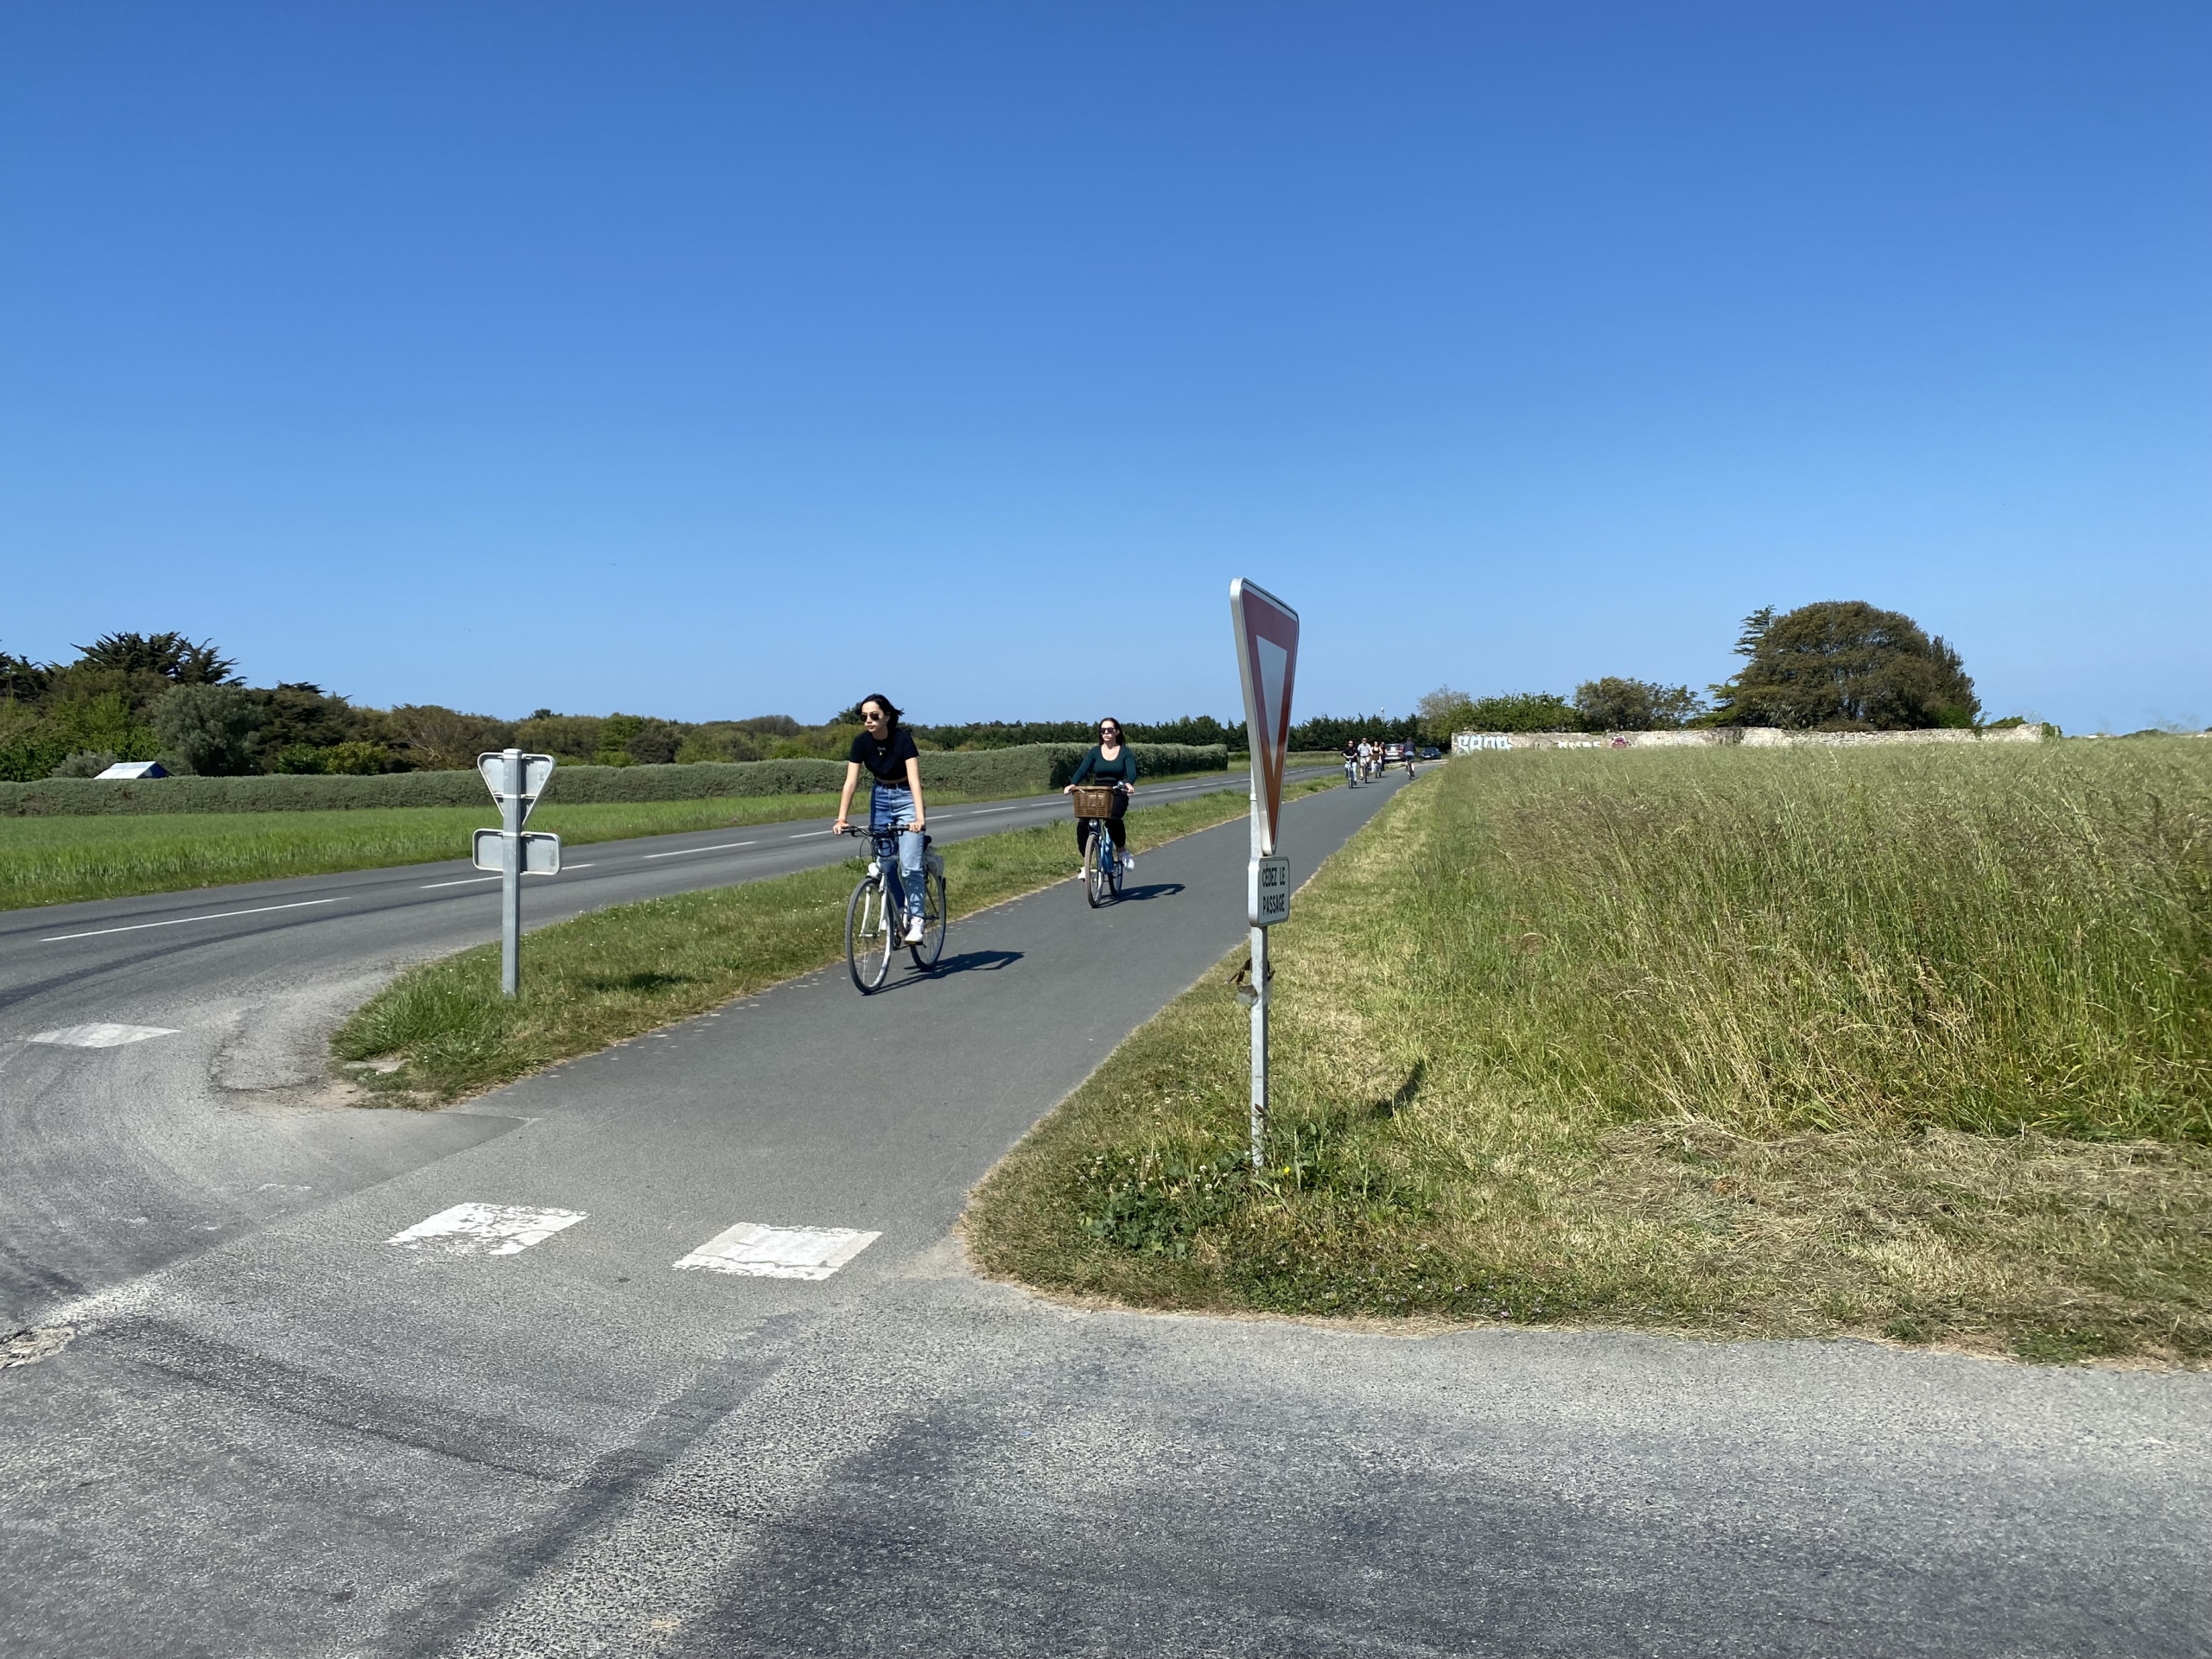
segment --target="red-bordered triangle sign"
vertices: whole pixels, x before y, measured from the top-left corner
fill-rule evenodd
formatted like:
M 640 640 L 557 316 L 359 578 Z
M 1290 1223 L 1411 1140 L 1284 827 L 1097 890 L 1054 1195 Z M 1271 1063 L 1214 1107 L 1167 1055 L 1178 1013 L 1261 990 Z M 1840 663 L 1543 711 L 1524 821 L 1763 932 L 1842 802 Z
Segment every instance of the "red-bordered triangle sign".
M 1230 583 L 1230 596 L 1251 755 L 1261 854 L 1270 856 L 1276 851 L 1285 758 L 1287 747 L 1300 626 L 1298 614 L 1277 598 L 1244 579 Z

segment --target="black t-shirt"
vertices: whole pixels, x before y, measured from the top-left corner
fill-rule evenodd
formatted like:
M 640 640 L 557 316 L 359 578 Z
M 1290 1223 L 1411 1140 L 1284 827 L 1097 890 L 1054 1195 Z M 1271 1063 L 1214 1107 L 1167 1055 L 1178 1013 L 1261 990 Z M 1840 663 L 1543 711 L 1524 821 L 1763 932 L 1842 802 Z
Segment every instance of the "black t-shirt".
M 849 755 L 850 761 L 863 766 L 881 782 L 903 787 L 906 785 L 905 761 L 918 758 L 918 749 L 911 733 L 901 726 L 888 741 L 879 741 L 864 731 L 854 738 Z

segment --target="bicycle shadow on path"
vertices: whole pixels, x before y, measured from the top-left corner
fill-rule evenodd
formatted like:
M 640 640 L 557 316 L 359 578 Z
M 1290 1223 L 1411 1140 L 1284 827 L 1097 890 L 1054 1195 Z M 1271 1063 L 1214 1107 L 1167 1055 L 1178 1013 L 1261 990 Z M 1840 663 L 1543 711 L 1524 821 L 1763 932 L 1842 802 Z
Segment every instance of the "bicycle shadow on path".
M 980 950 L 943 957 L 931 969 L 910 970 L 902 976 L 889 981 L 874 995 L 880 995 L 891 991 L 965 972 L 995 972 L 1023 959 L 1025 952 L 1001 950 Z
M 1160 882 L 1122 888 L 1116 902 L 1140 902 L 1154 899 L 1174 896 L 1185 891 L 1185 884 L 1179 882 Z

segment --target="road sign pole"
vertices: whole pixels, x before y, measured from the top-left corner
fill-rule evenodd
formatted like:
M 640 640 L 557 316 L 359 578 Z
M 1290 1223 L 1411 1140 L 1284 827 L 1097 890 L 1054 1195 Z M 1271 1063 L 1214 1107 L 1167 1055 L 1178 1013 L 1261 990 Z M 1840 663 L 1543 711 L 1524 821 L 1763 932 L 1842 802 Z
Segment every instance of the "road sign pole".
M 1264 1164 L 1268 1114 L 1268 929 L 1255 925 L 1250 929 L 1250 950 L 1254 990 L 1250 1007 L 1250 1157 L 1255 1171 Z
M 523 850 L 521 835 L 525 812 L 522 751 L 510 747 L 502 752 L 501 832 L 502 923 L 501 995 L 511 999 L 518 995 L 518 966 L 520 922 L 520 880 Z
M 1278 843 L 1282 784 L 1299 638 L 1299 620 L 1296 611 L 1241 578 L 1230 584 L 1230 599 L 1246 715 L 1251 773 L 1248 920 L 1250 925 L 1249 984 L 1239 988 L 1250 1016 L 1250 1157 L 1255 1171 L 1265 1166 L 1269 1116 L 1269 1011 L 1271 998 L 1268 928 L 1287 918 L 1290 890 L 1288 865 Z

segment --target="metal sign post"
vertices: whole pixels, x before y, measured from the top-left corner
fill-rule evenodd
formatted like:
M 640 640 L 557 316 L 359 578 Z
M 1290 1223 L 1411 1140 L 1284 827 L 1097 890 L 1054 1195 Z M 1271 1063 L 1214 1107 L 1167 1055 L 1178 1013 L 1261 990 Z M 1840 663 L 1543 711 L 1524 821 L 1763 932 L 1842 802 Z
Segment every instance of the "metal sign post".
M 1291 889 L 1288 860 L 1279 854 L 1278 834 L 1299 635 L 1299 615 L 1281 601 L 1244 579 L 1230 583 L 1230 599 L 1244 703 L 1251 769 L 1251 851 L 1248 871 L 1248 920 L 1250 925 L 1249 982 L 1238 994 L 1251 1013 L 1250 1156 L 1255 1169 L 1263 1166 L 1268 1111 L 1268 1013 L 1271 976 L 1268 930 L 1287 918 Z
M 525 831 L 524 827 L 556 765 L 554 757 L 509 749 L 479 755 L 478 769 L 501 809 L 501 828 L 475 830 L 471 846 L 474 868 L 502 874 L 502 995 L 512 998 L 518 994 L 520 915 L 520 878 L 523 874 L 558 874 L 560 868 L 560 842 L 556 834 Z

